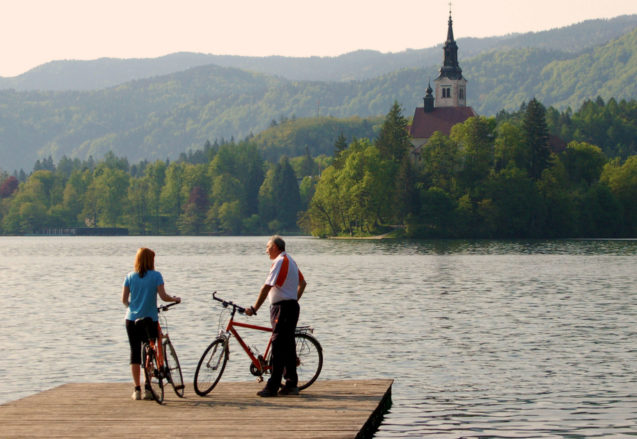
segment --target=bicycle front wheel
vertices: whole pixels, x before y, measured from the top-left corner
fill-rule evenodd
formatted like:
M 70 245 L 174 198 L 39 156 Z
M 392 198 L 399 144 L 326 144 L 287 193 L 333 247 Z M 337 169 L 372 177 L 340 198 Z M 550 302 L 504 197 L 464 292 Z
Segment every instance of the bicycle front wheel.
M 175 350 L 169 338 L 167 336 L 163 342 L 164 358 L 166 369 L 166 378 L 171 383 L 174 390 L 178 397 L 183 397 L 185 388 L 183 380 L 183 377 L 179 361 Z
M 200 396 L 205 396 L 214 388 L 220 379 L 225 369 L 229 353 L 228 340 L 222 338 L 218 338 L 210 344 L 203 354 L 197 366 L 194 379 L 194 388 L 196 393 Z
M 296 348 L 298 384 L 299 390 L 305 389 L 315 382 L 321 371 L 323 363 L 323 357 L 322 348 L 318 341 L 311 335 L 298 332 L 295 336 Z
M 155 352 L 150 345 L 146 344 L 144 346 L 144 371 L 147 388 L 151 391 L 153 398 L 157 403 L 162 404 L 164 398 L 163 375 L 160 370 Z

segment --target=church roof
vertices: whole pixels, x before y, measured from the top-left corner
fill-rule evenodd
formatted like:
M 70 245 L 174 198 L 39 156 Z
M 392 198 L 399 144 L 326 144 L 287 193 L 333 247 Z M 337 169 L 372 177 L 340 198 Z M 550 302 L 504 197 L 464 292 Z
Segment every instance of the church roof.
M 471 107 L 436 107 L 430 112 L 425 112 L 423 107 L 418 107 L 415 111 L 412 124 L 409 128 L 409 132 L 412 138 L 429 138 L 435 131 L 439 131 L 446 135 L 449 135 L 452 127 L 456 124 L 464 122 L 469 118 L 478 115 Z

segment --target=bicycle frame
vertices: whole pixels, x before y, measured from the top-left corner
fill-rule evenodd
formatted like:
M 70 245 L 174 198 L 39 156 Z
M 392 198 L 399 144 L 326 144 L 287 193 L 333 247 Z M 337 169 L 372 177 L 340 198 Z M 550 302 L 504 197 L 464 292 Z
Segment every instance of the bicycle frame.
M 158 318 L 157 325 L 157 339 L 149 339 L 149 345 L 155 354 L 158 366 L 160 370 L 163 370 L 164 364 L 163 339 L 168 338 L 168 335 L 163 333 L 161 325 Z M 176 304 L 174 303 L 168 305 L 163 305 L 158 308 L 159 312 L 168 310 L 167 309 L 172 306 Z M 147 363 L 145 366 L 148 367 Z
M 266 332 L 273 332 L 272 328 L 240 322 L 234 321 L 234 310 L 226 328 L 226 334 L 232 334 L 249 357 L 256 369 L 262 373 L 271 370 L 271 366 L 262 361 L 256 356 L 252 350 L 242 338 L 234 327 L 239 327 L 261 331 Z M 271 337 L 270 337 L 267 344 L 266 349 L 262 356 L 263 359 L 268 358 L 271 346 Z
M 165 337 L 160 326 L 159 322 L 157 322 L 157 343 L 154 338 L 149 340 L 149 344 L 151 348 L 155 353 L 156 359 L 157 359 L 157 363 L 160 369 L 164 367 L 164 360 L 163 345 L 162 341 Z

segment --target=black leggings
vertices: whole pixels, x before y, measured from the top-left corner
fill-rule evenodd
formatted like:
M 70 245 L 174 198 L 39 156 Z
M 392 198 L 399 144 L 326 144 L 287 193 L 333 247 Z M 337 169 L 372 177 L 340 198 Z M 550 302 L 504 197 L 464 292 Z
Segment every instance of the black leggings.
M 126 330 L 128 335 L 130 347 L 130 364 L 141 364 L 141 353 L 142 343 L 147 341 L 149 338 L 156 339 L 158 334 L 157 327 L 157 322 L 153 322 L 151 318 L 147 318 L 135 321 L 126 320 Z

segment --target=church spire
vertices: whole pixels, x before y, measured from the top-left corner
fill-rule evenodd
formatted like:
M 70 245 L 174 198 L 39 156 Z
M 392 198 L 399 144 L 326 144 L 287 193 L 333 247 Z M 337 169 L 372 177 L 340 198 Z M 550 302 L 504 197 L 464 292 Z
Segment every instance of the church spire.
M 450 10 L 448 25 L 447 39 L 443 48 L 444 54 L 444 58 L 443 65 L 440 70 L 440 77 L 444 77 L 456 80 L 462 78 L 462 71 L 458 62 L 458 47 L 454 39 L 453 30 L 453 23 Z
M 451 12 L 451 2 L 450 4 L 447 37 L 443 47 L 444 55 L 443 64 L 440 69 L 440 74 L 434 81 L 436 90 L 435 95 L 435 107 L 459 107 L 466 106 L 466 80 L 462 75 L 462 70 L 459 65 L 458 60 L 458 47 L 454 38 L 453 29 L 453 22 Z

